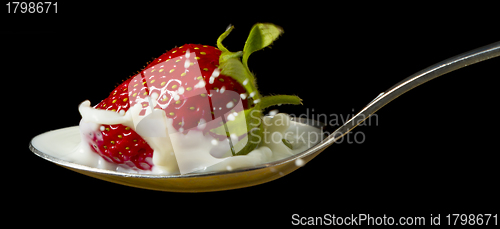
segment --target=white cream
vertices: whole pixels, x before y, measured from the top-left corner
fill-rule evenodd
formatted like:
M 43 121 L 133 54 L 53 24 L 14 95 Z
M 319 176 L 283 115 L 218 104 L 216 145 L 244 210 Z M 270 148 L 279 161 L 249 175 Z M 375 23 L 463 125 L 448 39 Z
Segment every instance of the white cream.
M 89 146 L 83 140 L 80 131 L 81 126 L 65 128 L 45 133 L 38 136 L 33 139 L 32 143 L 34 147 L 42 152 L 57 158 L 92 167 L 106 169 L 116 171 L 131 173 L 165 174 L 169 171 L 159 169 L 157 165 L 154 166 L 152 171 L 145 171 L 141 170 L 137 171 L 125 168 L 112 163 L 107 162 L 91 150 Z M 229 157 L 205 169 L 195 171 L 196 173 L 212 171 L 228 170 L 232 170 L 244 167 L 253 166 L 278 160 L 285 158 L 292 154 L 300 153 L 316 144 L 320 141 L 321 131 L 320 129 L 303 124 L 292 122 L 288 128 L 283 133 L 294 147 L 293 151 L 286 148 L 280 148 L 285 145 L 281 142 L 274 142 L 264 143 L 259 147 L 246 155 L 242 156 Z M 201 150 L 213 141 L 208 138 L 199 138 L 195 135 L 189 135 L 190 132 L 197 133 L 194 131 L 190 131 L 185 139 L 197 137 L 196 141 L 202 142 L 193 150 Z M 279 119 L 273 120 L 268 117 L 264 117 L 263 125 L 269 126 L 277 123 Z M 89 124 L 84 124 L 84 128 L 99 128 Z M 303 166 L 304 162 L 299 160 L 295 162 L 297 166 Z M 180 171 L 170 171 L 169 174 L 178 174 Z M 213 146 L 220 146 L 224 144 L 217 144 Z M 276 151 L 280 149 L 286 149 L 282 151 Z M 274 152 L 271 148 L 275 149 Z
M 262 118 L 262 124 L 264 127 L 263 133 L 264 133 L 262 141 L 262 145 L 269 147 L 272 152 L 274 152 L 276 158 L 284 158 L 293 155 L 292 150 L 283 143 L 282 140 L 285 136 L 285 131 L 289 129 L 290 123 L 290 117 L 285 114 L 276 114 L 273 118 L 266 116 Z
M 134 173 L 171 174 L 225 170 L 233 170 L 239 168 L 256 165 L 282 159 L 305 150 L 320 141 L 320 129 L 298 123 L 291 124 L 290 117 L 285 114 L 277 114 L 273 117 L 263 117 L 262 122 L 264 133 L 260 146 L 245 156 L 231 156 L 229 140 L 219 141 L 207 134 L 203 135 L 198 126 L 186 134 L 181 133 L 174 129 L 171 119 L 167 119 L 164 111 L 159 109 L 155 110 L 148 109 L 145 116 L 138 115 L 141 110 L 140 104 L 136 104 L 123 114 L 116 113 L 112 111 L 100 110 L 92 108 L 89 101 L 85 101 L 80 104 L 79 108 L 82 118 L 79 127 L 79 134 L 72 133 L 68 135 L 71 139 L 62 138 L 61 135 L 54 135 L 53 139 L 45 138 L 44 142 L 37 141 L 43 152 L 65 160 L 97 168 Z M 153 171 L 135 171 L 106 161 L 97 154 L 93 152 L 88 143 L 92 139 L 102 139 L 98 130 L 104 125 L 122 124 L 133 128 L 151 147 L 154 151 L 153 156 Z M 282 142 L 283 138 L 287 139 L 294 147 L 293 151 Z M 97 136 L 89 136 L 88 133 L 97 133 Z M 239 141 L 247 141 L 246 137 Z M 79 135 L 79 140 L 74 138 Z M 233 139 L 233 145 L 237 139 Z
M 95 109 L 90 106 L 90 101 L 85 101 L 80 104 L 79 109 L 82 119 L 80 123 L 80 126 L 82 133 L 89 133 L 88 129 L 95 131 L 103 124 L 111 125 L 122 124 L 130 127 L 140 135 L 150 146 L 154 150 L 153 155 L 153 159 L 154 169 L 156 173 L 160 173 L 169 174 L 178 172 L 178 168 L 169 135 L 167 126 L 169 126 L 164 110 L 155 110 L 152 112 L 149 108 L 144 116 L 139 115 L 142 109 L 140 104 L 138 103 L 131 107 L 124 115 L 111 111 Z M 84 141 L 89 140 L 81 136 Z M 94 153 L 89 149 L 90 153 Z

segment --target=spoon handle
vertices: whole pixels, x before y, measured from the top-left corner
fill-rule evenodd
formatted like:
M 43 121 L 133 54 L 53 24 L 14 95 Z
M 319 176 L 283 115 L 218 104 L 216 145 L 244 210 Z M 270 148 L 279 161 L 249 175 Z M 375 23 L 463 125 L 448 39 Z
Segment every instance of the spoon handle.
M 445 74 L 464 67 L 495 57 L 500 56 L 500 41 L 494 43 L 466 52 L 439 62 L 420 71 L 406 78 L 384 92 L 381 93 L 360 111 L 335 131 L 329 136 L 324 143 L 325 145 L 329 145 L 341 138 L 374 113 L 387 104 L 399 96 L 412 89 L 426 82 Z

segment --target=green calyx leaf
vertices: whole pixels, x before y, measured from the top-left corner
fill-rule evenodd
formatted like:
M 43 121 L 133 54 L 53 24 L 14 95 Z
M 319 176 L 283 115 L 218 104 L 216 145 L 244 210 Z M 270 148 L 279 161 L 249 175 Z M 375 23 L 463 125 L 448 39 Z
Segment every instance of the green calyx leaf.
M 243 54 L 242 61 L 244 65 L 248 68 L 248 64 L 247 64 L 249 56 L 254 52 L 264 48 L 270 45 L 275 40 L 283 33 L 283 29 L 276 25 L 269 23 L 258 23 L 253 26 L 248 37 L 243 50 Z
M 260 108 L 262 109 L 277 105 L 286 104 L 302 105 L 302 101 L 298 96 L 292 95 L 275 95 L 271 96 L 266 96 L 262 97 L 258 103 Z
M 234 28 L 234 26 L 230 25 L 223 34 L 221 34 L 217 40 L 217 45 L 218 49 L 222 51 L 223 52 L 229 52 L 229 50 L 222 45 L 222 42 L 229 34 Z
M 221 74 L 232 77 L 234 79 L 244 87 L 248 94 L 254 93 L 253 99 L 257 99 L 260 98 L 260 94 L 259 94 L 255 83 L 255 79 L 253 75 L 247 67 L 243 65 L 239 58 L 245 54 L 241 51 L 235 52 L 230 52 L 227 48 L 223 46 L 222 42 L 229 34 L 234 28 L 234 26 L 230 26 L 223 34 L 221 34 L 217 40 L 217 46 L 220 51 L 221 49 L 221 54 L 219 58 L 219 69 L 221 69 Z
M 254 107 L 245 110 L 238 113 L 238 115 L 232 120 L 225 123 L 225 125 L 212 129 L 211 131 L 217 134 L 222 135 L 226 134 L 228 130 L 238 136 L 241 136 L 247 133 L 247 138 L 236 143 L 233 146 L 232 152 L 233 156 L 238 155 L 246 155 L 258 146 L 263 136 L 262 129 L 262 110 L 271 106 L 283 104 L 302 104 L 299 97 L 292 95 L 274 95 L 272 96 L 266 96 L 261 98 Z M 284 144 L 291 148 L 291 144 Z
M 263 135 L 262 116 L 262 110 L 268 107 L 281 104 L 302 104 L 299 97 L 292 95 L 275 95 L 262 97 L 258 91 L 254 75 L 249 69 L 247 64 L 249 56 L 254 52 L 268 46 L 283 33 L 281 27 L 268 23 L 259 23 L 253 26 L 246 41 L 243 51 L 235 52 L 230 52 L 227 48 L 222 45 L 222 42 L 235 27 L 231 26 L 217 39 L 217 46 L 221 53 L 219 60 L 219 64 L 220 74 L 231 77 L 244 87 L 247 93 L 249 103 L 252 103 L 250 108 L 240 112 L 235 119 L 227 122 L 223 125 L 209 131 L 221 135 L 235 134 L 239 136 L 247 134 L 246 138 L 237 142 L 233 142 L 232 155 L 245 155 L 252 151 L 259 145 Z
M 262 121 L 261 118 L 262 114 L 261 110 L 249 108 L 248 115 L 246 118 L 247 120 L 248 133 L 246 141 L 240 141 L 234 145 L 234 147 L 236 154 L 234 155 L 246 155 L 257 147 L 260 143 L 263 135 L 262 131 L 263 131 Z
M 229 26 L 226 31 L 222 34 L 221 34 L 217 40 L 217 46 L 220 51 L 221 49 L 221 54 L 219 58 L 219 63 L 223 63 L 232 58 L 237 59 L 244 55 L 242 51 L 235 52 L 231 52 L 224 46 L 223 46 L 222 42 L 229 34 L 234 28 L 234 26 Z
M 260 98 L 260 94 L 258 92 L 253 74 L 251 74 L 237 58 L 230 58 L 222 62 L 218 62 L 220 63 L 219 67 L 221 70 L 220 74 L 232 77 L 234 79 L 244 87 L 248 94 L 254 93 L 253 99 L 257 99 Z
M 286 146 L 292 150 L 293 150 L 293 145 L 287 140 L 283 138 L 282 141 Z
M 302 103 L 300 98 L 294 95 L 274 95 L 272 96 L 265 96 L 260 98 L 261 101 L 253 100 L 258 102 L 254 107 L 238 112 L 236 116 L 233 115 L 232 120 L 226 122 L 225 124 L 210 130 L 212 132 L 219 135 L 225 135 L 228 131 L 232 134 L 236 134 L 238 137 L 248 133 L 253 129 L 262 127 L 260 122 L 262 114 L 262 110 L 271 106 L 286 104 L 292 104 L 297 105 Z M 259 144 L 254 144 L 261 140 L 255 136 L 263 137 L 260 130 L 254 130 L 248 138 L 248 142 L 249 146 L 238 150 L 238 143 L 234 147 L 235 155 L 245 155 L 254 149 Z
M 233 156 L 238 155 L 246 155 L 257 147 L 260 143 L 262 136 L 262 129 L 261 120 L 262 112 L 254 107 L 245 110 L 238 113 L 234 120 L 228 121 L 225 124 L 210 130 L 212 132 L 219 135 L 234 134 L 238 136 L 247 135 L 244 139 L 237 142 L 233 142 L 233 148 L 231 152 Z
M 226 128 L 228 129 L 230 133 L 236 134 L 238 136 L 244 135 L 250 131 L 250 129 L 254 127 L 250 125 L 251 112 L 255 109 L 251 108 L 243 111 L 238 112 L 236 116 L 232 116 L 233 120 L 230 120 L 226 122 L 226 126 L 222 125 L 212 129 L 210 131 L 216 134 L 221 135 L 225 135 L 226 133 Z

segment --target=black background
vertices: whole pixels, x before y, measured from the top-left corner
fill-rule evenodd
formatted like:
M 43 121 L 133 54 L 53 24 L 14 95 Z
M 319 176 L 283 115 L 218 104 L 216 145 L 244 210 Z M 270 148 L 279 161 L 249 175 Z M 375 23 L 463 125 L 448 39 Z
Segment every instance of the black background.
M 354 133 L 361 132 L 364 137 L 362 144 L 344 142 L 331 146 L 302 168 L 280 179 L 253 187 L 219 192 L 190 194 L 144 190 L 110 183 L 81 175 L 45 161 L 29 151 L 28 144 L 34 136 L 50 130 L 77 125 L 80 119 L 77 105 L 88 98 L 93 106 L 105 98 L 116 85 L 168 49 L 188 43 L 213 44 L 230 23 L 236 27 L 224 43 L 231 51 L 241 50 L 251 26 L 257 22 L 271 22 L 283 27 L 285 33 L 269 48 L 251 55 L 249 66 L 256 75 L 261 94 L 296 94 L 303 99 L 304 106 L 280 106 L 279 111 L 300 115 L 309 109 L 309 114 L 334 114 L 345 117 L 357 112 L 379 94 L 404 78 L 432 64 L 461 53 L 499 40 L 498 25 L 487 9 L 494 6 L 472 5 L 458 9 L 449 6 L 360 4 L 306 5 L 270 7 L 254 3 L 230 6 L 226 9 L 186 2 L 154 4 L 141 2 L 103 6 L 99 3 L 75 2 L 70 4 L 58 3 L 58 14 L 6 14 L 6 9 L 2 9 L 2 38 L 3 100 L 4 132 L 4 176 L 8 178 L 4 188 L 12 190 L 18 203 L 13 211 L 83 221 L 94 219 L 128 222 L 160 221 L 166 225 L 180 222 L 187 226 L 208 223 L 228 223 L 289 225 L 294 212 L 303 216 L 321 216 L 325 214 L 378 213 L 427 216 L 429 212 L 460 213 L 486 213 L 498 210 L 498 161 L 494 159 L 498 151 L 496 145 L 498 122 L 496 117 L 497 93 L 497 80 L 500 75 L 500 59 L 493 59 L 464 68 L 433 80 L 403 95 L 377 112 L 378 124 L 355 128 Z

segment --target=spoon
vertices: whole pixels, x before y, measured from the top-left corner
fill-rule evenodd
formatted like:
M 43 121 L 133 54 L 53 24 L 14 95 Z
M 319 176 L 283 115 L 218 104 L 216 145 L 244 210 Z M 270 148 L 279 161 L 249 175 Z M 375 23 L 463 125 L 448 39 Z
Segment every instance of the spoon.
M 176 192 L 202 192 L 235 189 L 265 183 L 286 175 L 292 172 L 312 159 L 325 149 L 348 133 L 378 110 L 402 94 L 428 81 L 450 72 L 500 55 L 500 41 L 472 50 L 437 63 L 418 72 L 406 78 L 387 90 L 381 93 L 344 124 L 317 144 L 302 152 L 280 160 L 255 166 L 227 171 L 170 175 L 134 174 L 89 167 L 63 160 L 45 153 L 38 149 L 36 142 L 43 140 L 44 134 L 34 137 L 30 143 L 30 149 L 37 155 L 47 160 L 74 171 L 96 178 L 124 185 L 141 188 L 156 190 Z M 293 118 L 294 122 L 321 128 L 321 124 L 313 120 L 301 118 Z M 58 131 L 70 130 L 77 127 L 69 127 Z

